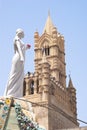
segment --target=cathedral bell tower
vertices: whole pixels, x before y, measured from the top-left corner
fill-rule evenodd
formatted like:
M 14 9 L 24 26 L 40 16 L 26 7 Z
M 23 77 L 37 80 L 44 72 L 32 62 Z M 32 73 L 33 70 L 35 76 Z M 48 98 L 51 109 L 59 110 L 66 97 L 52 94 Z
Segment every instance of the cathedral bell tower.
M 66 86 L 66 81 L 65 66 L 66 66 L 65 61 L 65 57 L 64 42 L 64 37 L 58 33 L 57 28 L 54 26 L 50 17 L 50 16 L 49 14 L 44 28 L 44 30 L 42 36 L 39 36 L 38 32 L 35 32 L 34 36 L 35 42 L 35 71 L 38 72 L 39 68 L 38 69 L 38 64 L 42 62 L 43 56 L 45 56 L 50 66 L 50 76 L 51 76 L 64 87 Z
M 76 91 L 72 83 L 72 81 L 70 77 L 68 88 L 66 85 L 66 69 L 65 56 L 64 41 L 64 37 L 58 32 L 56 27 L 53 24 L 50 16 L 49 14 L 42 34 L 41 37 L 37 31 L 34 34 L 34 46 L 35 56 L 34 60 L 35 66 L 35 71 L 34 73 L 28 72 L 26 75 L 24 79 L 24 92 L 23 94 L 26 99 L 32 102 L 33 109 L 36 116 L 36 121 L 40 124 L 45 127 L 46 130 L 55 130 L 67 128 L 71 128 L 78 127 L 77 117 L 76 100 Z

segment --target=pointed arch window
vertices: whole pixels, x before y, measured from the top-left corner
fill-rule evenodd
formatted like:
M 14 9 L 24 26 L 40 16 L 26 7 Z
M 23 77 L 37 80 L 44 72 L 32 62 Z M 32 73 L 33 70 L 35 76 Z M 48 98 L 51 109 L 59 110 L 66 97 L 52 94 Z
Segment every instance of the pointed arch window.
M 37 79 L 37 94 L 39 91 L 39 79 Z
M 34 81 L 32 79 L 30 86 L 30 94 L 34 94 Z
M 47 56 L 50 55 L 50 50 L 48 42 L 45 42 L 42 48 L 42 55 L 43 55 Z
M 48 56 L 50 54 L 49 50 L 50 52 L 49 47 L 50 46 L 46 46 L 45 49 L 46 56 Z
M 26 83 L 24 79 L 23 86 L 23 96 L 27 95 L 26 94 Z

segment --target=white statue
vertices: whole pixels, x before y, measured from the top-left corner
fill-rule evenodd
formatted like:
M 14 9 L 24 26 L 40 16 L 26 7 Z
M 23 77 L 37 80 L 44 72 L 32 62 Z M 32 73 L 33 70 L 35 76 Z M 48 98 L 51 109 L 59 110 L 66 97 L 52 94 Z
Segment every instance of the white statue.
M 12 65 L 11 70 L 7 84 L 5 91 L 4 96 L 21 97 L 23 96 L 23 88 L 24 72 L 24 68 L 25 54 L 25 50 L 30 48 L 31 46 L 29 44 L 25 45 L 21 40 L 24 36 L 24 33 L 22 29 L 17 29 L 15 38 L 14 39 L 14 51 L 15 51 L 12 61 Z

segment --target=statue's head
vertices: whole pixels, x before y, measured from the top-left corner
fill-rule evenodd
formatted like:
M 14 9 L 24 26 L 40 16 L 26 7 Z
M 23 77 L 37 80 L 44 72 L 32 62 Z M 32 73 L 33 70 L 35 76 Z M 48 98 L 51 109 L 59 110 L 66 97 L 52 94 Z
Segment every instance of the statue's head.
M 21 38 L 25 37 L 24 36 L 24 31 L 20 28 L 16 30 L 16 35 Z

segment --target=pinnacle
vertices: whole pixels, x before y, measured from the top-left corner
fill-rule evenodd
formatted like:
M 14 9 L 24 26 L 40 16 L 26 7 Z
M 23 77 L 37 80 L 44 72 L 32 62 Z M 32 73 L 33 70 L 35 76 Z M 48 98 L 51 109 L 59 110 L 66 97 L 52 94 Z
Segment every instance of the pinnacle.
M 51 19 L 50 15 L 50 11 L 48 14 L 48 17 L 44 28 L 44 32 L 45 32 L 50 35 L 52 34 L 52 29 L 54 26 Z

